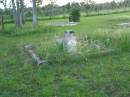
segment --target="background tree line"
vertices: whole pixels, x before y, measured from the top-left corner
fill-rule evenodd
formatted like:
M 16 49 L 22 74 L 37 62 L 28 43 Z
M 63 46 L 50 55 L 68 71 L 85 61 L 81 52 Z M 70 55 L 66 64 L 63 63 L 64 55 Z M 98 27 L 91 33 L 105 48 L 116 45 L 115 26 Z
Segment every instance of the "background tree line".
M 95 2 L 91 0 L 84 0 L 84 2 L 78 3 L 75 2 L 71 3 L 67 3 L 66 5 L 60 6 L 54 3 L 51 3 L 47 5 L 42 7 L 38 7 L 37 9 L 39 17 L 40 16 L 46 16 L 53 17 L 58 15 L 62 15 L 65 16 L 69 14 L 72 10 L 73 8 L 77 8 L 79 9 L 81 13 L 86 13 L 86 17 L 90 11 L 91 12 L 96 11 L 96 12 L 104 10 L 119 9 L 126 8 L 130 7 L 130 0 L 127 0 L 119 2 L 114 2 L 116 1 L 109 2 L 98 4 Z M 26 15 L 29 16 L 31 16 L 31 8 L 26 8 L 27 12 L 26 10 Z
M 35 26 L 38 24 L 37 17 L 38 16 L 45 16 L 50 17 L 50 19 L 56 16 L 65 16 L 65 17 L 69 15 L 71 11 L 75 8 L 79 9 L 81 13 L 85 13 L 85 14 L 87 17 L 89 13 L 95 11 L 95 12 L 99 12 L 103 10 L 115 9 L 119 9 L 126 8 L 130 7 L 130 0 L 126 0 L 118 2 L 116 2 L 113 0 L 112 2 L 108 2 L 102 3 L 99 4 L 91 0 L 84 0 L 83 2 L 77 3 L 76 2 L 70 3 L 65 4 L 67 5 L 60 6 L 56 4 L 56 1 L 58 0 L 49 0 L 50 2 L 51 3 L 45 6 L 40 6 L 44 0 L 28 0 L 29 4 L 32 4 L 32 7 L 27 7 L 27 6 L 24 1 L 25 0 L 0 0 L 0 3 L 3 3 L 4 7 L 4 9 L 0 9 L 0 15 L 4 15 L 4 18 L 9 19 L 7 18 L 13 19 L 16 25 L 16 27 L 20 27 L 24 24 L 26 19 L 28 18 L 32 19 L 32 23 L 34 27 Z M 9 6 L 8 8 L 7 6 L 7 1 L 10 1 Z

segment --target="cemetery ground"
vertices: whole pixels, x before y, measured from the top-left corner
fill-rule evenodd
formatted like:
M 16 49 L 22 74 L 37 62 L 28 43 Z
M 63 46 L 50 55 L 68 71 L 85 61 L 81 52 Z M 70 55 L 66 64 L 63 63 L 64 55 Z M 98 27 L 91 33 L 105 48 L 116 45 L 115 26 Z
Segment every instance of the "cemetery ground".
M 6 28 L 5 32 L 0 32 L 0 97 L 129 97 L 130 95 L 130 26 L 120 26 L 117 24 L 123 23 L 130 22 L 130 11 L 125 13 L 98 16 L 82 17 L 81 21 L 78 25 L 74 26 L 58 27 L 52 26 L 48 26 L 48 23 L 62 21 L 68 21 L 64 19 L 50 20 L 39 21 L 39 25 L 36 29 L 31 27 L 31 22 L 27 22 L 25 26 L 21 28 L 14 30 L 14 25 L 11 23 L 5 24 Z M 73 54 L 69 54 L 63 50 L 62 46 L 56 43 L 57 39 L 63 36 L 65 30 L 74 30 L 79 44 L 78 48 L 77 53 Z M 31 57 L 28 53 L 24 48 L 24 46 L 29 44 L 34 45 L 36 52 L 47 62 L 42 65 L 37 66 Z

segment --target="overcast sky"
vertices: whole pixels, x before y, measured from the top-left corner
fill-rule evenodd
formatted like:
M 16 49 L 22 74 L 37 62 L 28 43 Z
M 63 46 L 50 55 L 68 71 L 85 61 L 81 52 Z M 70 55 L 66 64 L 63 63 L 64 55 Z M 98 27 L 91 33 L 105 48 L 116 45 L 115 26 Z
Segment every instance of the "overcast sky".
M 82 2 L 84 0 L 57 0 L 56 4 L 61 5 L 67 4 L 68 2 L 72 3 L 70 2 Z M 114 0 L 92 0 L 98 3 L 110 2 Z M 47 2 L 50 0 L 43 0 L 43 4 L 41 5 L 46 5 L 50 3 L 51 2 Z M 26 1 L 30 1 L 28 0 L 23 0 L 26 2 L 24 3 L 28 5 L 26 6 L 31 6 L 31 4 Z M 119 2 L 120 1 L 124 1 L 122 0 L 115 0 L 113 1 Z M 0 8 L 3 8 L 3 6 L 4 5 L 0 4 Z M 6 1 L 10 1 L 12 0 L 8 0 Z
M 55 4 L 62 5 L 63 5 L 69 2 L 81 2 L 85 0 L 57 0 L 57 3 Z M 98 3 L 110 2 L 114 0 L 92 0 Z M 44 3 L 45 5 L 49 3 L 48 0 L 44 0 L 45 2 Z M 119 2 L 120 1 L 124 1 L 122 0 L 115 0 L 113 1 Z

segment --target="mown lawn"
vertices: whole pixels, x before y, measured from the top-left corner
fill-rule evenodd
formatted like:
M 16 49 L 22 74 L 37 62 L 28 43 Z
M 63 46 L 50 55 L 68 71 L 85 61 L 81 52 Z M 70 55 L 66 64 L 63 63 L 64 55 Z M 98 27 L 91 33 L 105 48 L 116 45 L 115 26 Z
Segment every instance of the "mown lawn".
M 68 21 L 66 20 L 49 20 L 39 21 L 39 25 L 36 29 L 31 27 L 31 22 L 26 23 L 24 27 L 19 29 L 15 29 L 13 24 L 6 24 L 6 31 L 0 33 L 0 97 L 129 97 L 130 95 L 130 49 L 130 27 L 121 27 L 116 25 L 118 24 L 130 21 L 129 17 L 130 13 L 122 13 L 120 14 L 116 14 L 100 16 L 82 17 L 79 25 L 72 27 L 56 27 L 48 26 L 48 23 L 60 21 Z M 56 44 L 56 39 L 59 37 L 63 37 L 64 30 L 75 30 L 78 41 L 82 43 L 79 47 L 79 52 L 73 55 L 68 54 L 61 49 L 59 45 Z M 47 61 L 44 65 L 36 66 L 30 55 L 25 51 L 24 46 L 30 44 L 35 45 L 36 52 Z M 102 49 L 99 51 L 92 47 L 96 40 L 97 42 L 103 44 L 101 48 L 104 48 L 108 50 L 112 48 L 113 52 L 101 53 Z M 86 36 L 89 43 L 86 46 Z M 86 52 L 89 50 L 91 52 Z

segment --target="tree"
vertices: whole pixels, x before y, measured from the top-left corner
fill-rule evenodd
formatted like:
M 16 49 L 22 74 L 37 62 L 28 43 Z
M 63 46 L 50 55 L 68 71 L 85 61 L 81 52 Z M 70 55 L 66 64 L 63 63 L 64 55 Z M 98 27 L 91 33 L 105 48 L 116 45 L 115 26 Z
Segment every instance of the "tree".
M 16 27 L 22 27 L 23 23 L 23 18 L 24 20 L 23 14 L 23 10 L 24 6 L 23 2 L 25 1 L 21 0 L 16 0 L 16 3 L 15 0 L 11 0 L 13 9 L 13 16 L 15 23 Z
M 20 12 L 20 1 L 18 0 L 16 0 L 17 9 L 16 13 L 17 25 L 15 26 L 19 27 L 23 26 L 22 25 L 21 21 L 22 23 L 21 19 Z
M 25 24 L 24 13 L 24 0 L 20 0 L 20 18 L 21 16 L 20 20 L 22 24 Z
M 11 0 L 13 9 L 13 17 L 16 25 L 17 25 L 16 12 L 16 8 L 15 1 L 13 0 Z
M 113 0 L 110 4 L 112 9 L 116 8 L 117 5 L 115 1 Z
M 1 30 L 4 30 L 4 16 L 3 16 L 6 10 L 6 6 L 7 0 L 0 0 L 0 3 L 2 3 L 4 7 L 4 11 L 2 11 L 2 14 L 0 18 L 1 18 Z
M 86 17 L 87 15 L 88 17 L 88 14 L 90 7 L 91 0 L 84 0 L 85 6 Z
M 36 0 L 36 5 L 37 7 L 41 5 L 42 4 L 42 0 Z
M 125 8 L 126 7 L 130 7 L 130 0 L 124 0 L 123 4 Z
M 38 25 L 37 14 L 37 5 L 38 7 L 41 3 L 42 5 L 42 0 L 32 0 L 32 6 L 33 4 L 32 11 L 32 22 L 34 27 Z
M 32 0 L 33 7 L 32 8 L 32 22 L 34 27 L 37 26 L 38 23 L 37 18 L 37 13 L 36 4 L 36 0 Z
M 70 23 L 71 22 L 79 22 L 80 20 L 80 10 L 77 8 L 73 8 L 69 18 Z
M 1 16 L 1 29 L 3 32 L 4 28 L 4 19 L 2 14 Z
M 54 4 L 55 4 L 57 0 L 47 0 L 49 1 L 51 6 L 50 15 L 50 19 L 54 16 L 53 12 Z
M 67 10 L 69 11 L 67 12 L 70 12 L 71 6 L 71 5 L 72 4 L 68 3 L 65 5 Z

